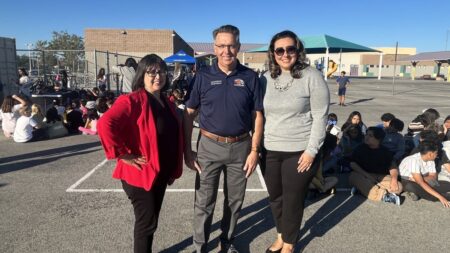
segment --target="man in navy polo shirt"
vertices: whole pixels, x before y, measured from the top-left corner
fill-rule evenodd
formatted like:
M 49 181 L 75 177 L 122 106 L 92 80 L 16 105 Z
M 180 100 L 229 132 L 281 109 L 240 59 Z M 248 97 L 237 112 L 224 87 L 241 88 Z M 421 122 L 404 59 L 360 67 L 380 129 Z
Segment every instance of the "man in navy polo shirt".
M 221 252 L 238 252 L 233 245 L 234 232 L 244 198 L 247 179 L 256 168 L 263 127 L 262 102 L 262 93 L 257 74 L 238 62 L 237 57 L 240 47 L 238 28 L 230 25 L 224 25 L 213 31 L 214 45 L 214 50 L 217 60 L 212 66 L 206 67 L 198 71 L 190 86 L 187 97 L 185 115 L 185 163 L 191 169 L 197 171 L 194 213 L 194 230 L 193 241 L 197 252 L 206 252 L 221 173 L 223 170 L 224 176 L 224 208 L 221 224 L 222 233 L 220 237 Z M 201 135 L 198 145 L 197 153 L 193 152 L 191 147 L 192 123 L 199 108 Z

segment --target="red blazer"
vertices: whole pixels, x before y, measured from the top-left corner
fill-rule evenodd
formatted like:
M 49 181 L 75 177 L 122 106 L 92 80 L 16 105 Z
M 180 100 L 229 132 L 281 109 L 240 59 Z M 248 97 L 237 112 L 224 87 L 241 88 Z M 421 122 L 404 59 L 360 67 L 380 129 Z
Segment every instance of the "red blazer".
M 165 141 L 157 139 L 156 127 L 151 109 L 148 105 L 148 95 L 143 88 L 129 94 L 120 96 L 114 104 L 99 120 L 97 126 L 98 134 L 105 152 L 107 159 L 115 159 L 124 154 L 131 154 L 142 155 L 146 158 L 147 163 L 141 166 L 142 170 L 140 171 L 134 167 L 125 163 L 119 158 L 116 167 L 113 173 L 113 178 L 124 180 L 129 184 L 138 187 L 143 188 L 149 192 L 160 170 L 169 168 L 160 168 L 158 152 L 158 141 Z M 175 105 L 167 100 L 173 114 L 178 120 L 179 129 L 178 133 L 179 137 L 177 161 L 177 167 L 172 174 L 170 180 L 173 180 L 180 177 L 182 173 L 183 161 L 183 141 L 182 124 L 176 112 Z

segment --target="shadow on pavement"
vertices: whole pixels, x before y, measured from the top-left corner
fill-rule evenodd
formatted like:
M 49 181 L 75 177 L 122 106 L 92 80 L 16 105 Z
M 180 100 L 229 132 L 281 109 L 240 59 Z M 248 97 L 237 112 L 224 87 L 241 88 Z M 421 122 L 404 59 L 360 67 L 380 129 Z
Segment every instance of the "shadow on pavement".
M 86 150 L 86 149 L 99 146 L 100 148 L 101 144 L 99 141 L 95 141 L 97 142 L 86 143 L 69 146 L 55 148 L 39 151 L 12 156 L 8 157 L 0 158 L 0 164 L 2 163 L 6 163 L 24 159 L 30 159 L 45 156 L 53 156 L 61 153 L 65 153 L 70 151 L 74 152 Z M 27 145 L 25 144 L 17 144 L 20 145 Z
M 74 156 L 82 155 L 86 154 L 100 150 L 100 149 L 87 150 L 83 149 L 74 149 L 76 150 L 71 149 L 64 151 L 66 152 L 70 150 L 70 153 L 57 152 L 55 153 L 61 155 L 56 155 L 50 151 L 47 155 L 52 155 L 47 158 L 37 158 L 38 156 L 35 155 L 29 158 L 35 158 L 33 161 L 28 159 L 24 161 L 13 163 L 8 164 L 0 165 L 0 174 L 4 174 L 10 172 L 31 168 L 36 166 L 51 162 L 64 158 Z M 38 153 L 40 152 L 35 152 Z M 45 155 L 40 155 L 43 156 Z
M 331 197 L 316 211 L 314 215 L 310 217 L 300 231 L 301 240 L 297 243 L 295 252 L 301 252 L 314 238 L 323 236 L 331 229 L 361 205 L 366 199 L 361 196 L 352 196 L 347 193 L 339 193 Z M 305 235 L 308 230 L 309 234 Z M 306 203 L 309 205 L 312 203 Z
M 369 101 L 374 100 L 374 97 L 370 98 L 366 98 L 360 99 L 347 103 L 348 105 L 352 105 L 365 102 Z
M 300 235 L 304 237 L 297 244 L 295 252 L 299 252 L 309 244 L 314 238 L 323 236 L 331 229 L 362 204 L 366 199 L 360 196 L 354 197 L 343 193 L 339 193 L 329 198 L 305 224 L 300 231 Z M 239 252 L 250 253 L 249 245 L 261 235 L 274 227 L 274 222 L 267 198 L 263 199 L 242 209 L 240 222 L 237 224 L 236 233 L 235 245 Z M 191 246 L 193 238 L 192 236 L 162 251 L 162 253 L 179 252 Z M 208 252 L 214 251 L 219 246 L 220 238 L 215 238 L 208 243 Z M 215 231 L 220 229 L 220 220 L 212 225 L 211 232 Z M 306 205 L 310 205 L 314 202 L 307 201 Z M 320 198 L 313 201 L 320 201 Z M 309 234 L 305 235 L 309 230 Z
M 235 244 L 239 251 L 240 252 L 249 253 L 250 251 L 249 246 L 251 241 L 255 240 L 259 235 L 273 228 L 274 224 L 268 202 L 267 198 L 263 199 L 242 209 L 240 214 L 241 218 L 237 225 L 235 233 L 236 235 Z M 160 252 L 165 253 L 179 252 L 192 245 L 193 237 L 191 236 L 180 242 Z M 208 252 L 214 251 L 214 249 L 218 247 L 220 238 L 216 238 L 208 242 Z M 219 221 L 211 225 L 211 233 L 220 229 L 220 221 Z M 249 217 L 246 217 L 251 214 L 253 214 Z

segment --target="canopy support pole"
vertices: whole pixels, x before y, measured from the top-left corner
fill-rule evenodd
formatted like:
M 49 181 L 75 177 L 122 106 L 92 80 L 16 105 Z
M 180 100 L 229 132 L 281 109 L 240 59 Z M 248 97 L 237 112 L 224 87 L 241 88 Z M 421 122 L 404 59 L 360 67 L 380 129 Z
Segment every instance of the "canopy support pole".
M 381 80 L 382 62 L 383 64 L 383 54 L 384 53 L 380 52 L 379 59 L 379 67 L 378 76 L 378 80 Z
M 327 75 L 328 71 L 329 53 L 329 49 L 327 46 L 326 51 L 324 66 L 324 76 L 325 80 L 328 80 Z

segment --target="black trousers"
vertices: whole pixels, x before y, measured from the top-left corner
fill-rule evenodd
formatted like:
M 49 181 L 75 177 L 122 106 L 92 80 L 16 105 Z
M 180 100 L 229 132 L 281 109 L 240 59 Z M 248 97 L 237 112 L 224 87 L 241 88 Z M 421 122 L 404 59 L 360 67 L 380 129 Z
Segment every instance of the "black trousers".
M 299 231 L 303 215 L 304 207 L 304 201 L 308 191 L 308 187 L 316 173 L 319 165 L 319 153 L 316 157 L 311 167 L 308 171 L 301 173 L 297 172 L 298 161 L 303 151 L 299 152 L 281 152 L 277 151 L 263 150 L 262 154 L 261 165 L 262 170 L 269 195 L 269 199 L 270 205 L 278 233 L 281 233 L 283 241 L 290 244 L 295 244 L 299 238 Z
M 435 197 L 427 192 L 418 184 L 413 181 L 411 181 L 407 179 L 402 179 L 401 181 L 404 187 L 403 191 L 408 192 L 412 192 L 414 193 L 421 198 L 426 200 L 435 202 L 440 200 Z M 430 185 L 431 187 L 449 200 L 450 198 L 450 183 L 446 181 L 438 181 L 438 185 Z
M 145 253 L 152 252 L 153 237 L 158 225 L 158 220 L 167 184 L 167 180 L 157 180 L 151 190 L 147 191 L 142 188 L 135 187 L 122 180 L 122 185 L 125 192 L 133 205 L 135 217 L 134 234 L 134 253 Z

